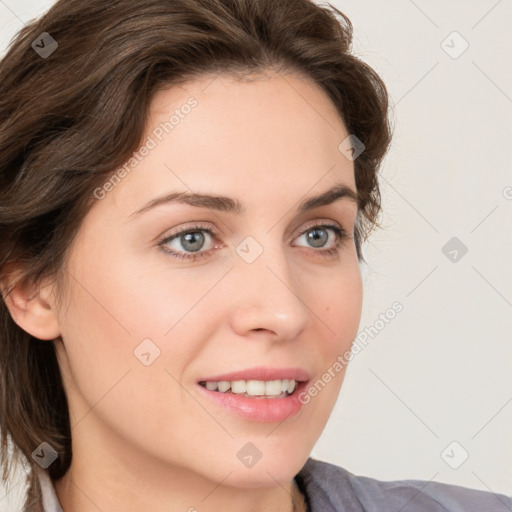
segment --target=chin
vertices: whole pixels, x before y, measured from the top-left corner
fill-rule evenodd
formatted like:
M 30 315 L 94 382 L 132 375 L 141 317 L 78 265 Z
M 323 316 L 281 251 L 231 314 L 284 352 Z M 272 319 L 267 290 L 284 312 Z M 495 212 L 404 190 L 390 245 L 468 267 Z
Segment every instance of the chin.
M 300 445 L 303 448 L 298 450 L 296 445 L 291 445 L 287 446 L 283 443 L 279 443 L 280 447 L 273 447 L 262 448 L 261 458 L 255 462 L 250 466 L 246 466 L 241 462 L 235 465 L 235 469 L 230 477 L 230 481 L 231 485 L 243 487 L 264 487 L 275 486 L 276 482 L 283 483 L 291 481 L 302 468 L 308 459 L 310 452 L 304 449 L 304 444 Z

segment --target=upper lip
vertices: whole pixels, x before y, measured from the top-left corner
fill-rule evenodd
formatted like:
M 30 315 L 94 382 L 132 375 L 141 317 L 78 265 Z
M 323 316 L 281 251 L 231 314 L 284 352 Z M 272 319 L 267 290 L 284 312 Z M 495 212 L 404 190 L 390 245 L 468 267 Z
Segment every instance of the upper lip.
M 290 367 L 286 368 L 278 368 L 259 366 L 243 370 L 206 377 L 199 379 L 199 382 L 212 381 L 226 381 L 249 380 L 261 380 L 265 381 L 276 380 L 283 380 L 285 379 L 299 381 L 306 381 L 310 379 L 310 375 L 309 372 L 301 368 L 294 368 Z

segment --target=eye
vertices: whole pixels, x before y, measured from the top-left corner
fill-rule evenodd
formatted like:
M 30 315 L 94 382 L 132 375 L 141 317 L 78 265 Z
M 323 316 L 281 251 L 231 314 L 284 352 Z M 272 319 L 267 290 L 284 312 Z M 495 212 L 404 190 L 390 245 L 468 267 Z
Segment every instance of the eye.
M 337 255 L 339 247 L 344 239 L 349 238 L 344 229 L 337 225 L 331 224 L 315 224 L 306 228 L 296 240 L 297 240 L 304 236 L 308 247 L 323 248 L 331 240 L 330 247 L 329 247 L 320 251 L 315 251 L 327 256 Z
M 211 255 L 211 250 L 202 250 L 205 244 L 205 240 L 209 239 L 213 240 L 217 239 L 217 233 L 212 226 L 204 226 L 195 224 L 170 235 L 161 240 L 157 245 L 167 254 L 173 257 L 181 259 L 186 259 L 194 261 L 198 258 Z M 332 245 L 326 249 L 312 251 L 327 257 L 336 255 L 339 251 L 339 247 L 346 238 L 350 238 L 344 229 L 336 224 L 313 224 L 307 227 L 295 240 L 305 236 L 307 245 L 314 249 L 319 249 L 324 247 L 330 239 Z M 291 246 L 296 246 L 295 242 Z
M 212 228 L 199 225 L 186 228 L 161 240 L 158 245 L 162 248 L 163 251 L 174 257 L 182 259 L 189 259 L 193 260 L 208 255 L 208 251 L 199 252 L 203 247 L 206 238 L 216 239 L 216 233 Z M 174 247 L 169 249 L 171 242 L 174 242 Z M 204 232 L 208 235 L 205 238 Z M 188 251 L 192 254 L 187 254 Z

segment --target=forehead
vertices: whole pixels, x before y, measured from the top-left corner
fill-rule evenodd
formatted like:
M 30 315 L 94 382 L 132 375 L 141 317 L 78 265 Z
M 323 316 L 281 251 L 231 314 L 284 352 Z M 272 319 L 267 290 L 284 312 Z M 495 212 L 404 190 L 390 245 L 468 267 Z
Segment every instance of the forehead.
M 206 75 L 173 87 L 167 87 L 158 91 L 153 97 L 148 112 L 148 125 L 145 132 L 150 133 L 152 128 L 162 122 L 166 122 L 174 111 L 179 114 L 180 107 L 192 98 L 198 102 L 194 112 L 195 126 L 205 128 L 214 118 L 219 122 L 210 127 L 222 134 L 223 128 L 244 127 L 243 132 L 237 134 L 241 139 L 244 133 L 255 135 L 259 133 L 269 135 L 284 126 L 288 130 L 276 141 L 282 143 L 285 137 L 291 141 L 295 137 L 306 135 L 314 139 L 333 136 L 337 139 L 343 135 L 347 135 L 345 126 L 338 111 L 324 90 L 310 79 L 297 73 L 283 74 L 269 71 L 264 74 L 251 75 L 241 78 L 225 75 Z M 181 114 L 180 121 L 184 121 Z M 269 139 L 276 139 L 271 135 Z
M 126 204 L 132 210 L 156 194 L 166 190 L 217 193 L 237 197 L 244 203 L 253 196 L 260 201 L 263 194 L 272 196 L 272 200 L 279 200 L 285 194 L 296 200 L 315 187 L 319 190 L 326 190 L 330 185 L 341 182 L 355 190 L 353 163 L 339 151 L 338 146 L 348 135 L 342 119 L 325 92 L 317 85 L 299 75 L 270 74 L 242 80 L 227 76 L 206 76 L 157 92 L 150 105 L 142 144 L 152 148 L 136 163 L 135 168 L 114 192 L 117 202 Z

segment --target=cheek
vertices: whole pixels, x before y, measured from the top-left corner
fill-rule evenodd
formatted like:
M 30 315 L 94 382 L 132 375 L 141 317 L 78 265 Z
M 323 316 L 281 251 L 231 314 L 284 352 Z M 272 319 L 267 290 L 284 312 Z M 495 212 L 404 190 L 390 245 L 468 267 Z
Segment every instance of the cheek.
M 97 417 L 114 431 L 122 433 L 124 437 L 158 454 L 159 446 L 154 440 L 159 439 L 163 432 L 169 432 L 169 425 L 175 425 L 181 440 L 192 435 L 193 429 L 184 429 L 186 423 L 183 419 L 197 416 L 197 408 L 179 383 L 188 364 L 199 353 L 202 338 L 198 328 L 205 329 L 206 322 L 200 326 L 194 314 L 185 314 L 199 298 L 197 292 L 181 295 L 179 290 L 149 276 L 138 279 L 133 273 L 129 279 L 119 265 L 115 275 L 96 271 L 93 279 L 86 280 L 85 268 L 75 274 L 85 284 L 71 287 L 71 300 L 63 315 L 61 324 L 66 354 L 60 354 L 59 359 L 69 399 L 72 426 L 76 424 L 75 435 L 85 435 Z M 177 454 L 181 448 L 178 443 L 174 448 Z
M 62 323 L 67 326 L 69 331 L 89 340 L 88 344 L 99 345 L 106 351 L 111 350 L 119 361 L 129 362 L 133 355 L 133 351 L 142 340 L 149 338 L 163 351 L 181 325 L 187 322 L 202 298 L 218 279 L 216 275 L 202 276 L 192 275 L 192 270 L 188 270 L 189 275 L 178 272 L 169 272 L 169 268 L 161 265 L 149 265 L 150 270 L 144 270 L 143 263 L 125 258 L 121 261 L 108 261 L 108 250 L 105 255 L 97 258 L 100 264 L 94 265 L 95 257 L 89 257 L 88 261 L 78 262 L 73 270 L 71 308 L 66 311 Z M 180 353 L 190 341 L 181 336 L 173 341 L 173 347 Z
M 322 337 L 322 343 L 315 350 L 316 360 L 320 362 L 319 367 L 319 374 L 315 376 L 323 381 L 316 386 L 319 391 L 315 398 L 316 405 L 322 418 L 326 421 L 338 397 L 344 379 L 348 361 L 347 357 L 357 333 L 361 317 L 362 303 L 362 281 L 359 267 L 357 263 L 347 266 L 338 273 L 338 277 L 330 279 L 318 294 L 315 301 L 323 307 L 318 310 L 321 320 L 318 324 L 326 335 Z
M 329 329 L 331 343 L 328 343 L 329 350 L 338 352 L 349 347 L 356 336 L 361 316 L 363 291 L 361 273 L 357 263 L 352 263 L 338 272 L 337 277 L 332 277 L 318 293 L 316 300 L 316 304 L 322 304 L 322 319 Z
M 213 272 L 192 278 L 181 272 L 170 273 L 168 268 L 158 264 L 145 271 L 139 263 L 125 258 L 120 261 L 109 261 L 109 255 L 113 250 L 106 250 L 102 258 L 89 251 L 87 259 L 76 258 L 70 270 L 69 305 L 63 308 L 60 323 L 66 350 L 65 364 L 69 369 L 70 376 L 86 402 L 92 407 L 127 371 L 131 372 L 119 387 L 123 387 L 135 403 L 146 404 L 148 408 L 168 401 L 170 392 L 178 401 L 183 400 L 183 394 L 172 378 L 180 380 L 189 363 L 198 357 L 217 317 L 211 306 L 215 301 L 202 299 L 223 274 Z M 151 389 L 150 399 L 141 391 Z M 124 400 L 120 401 L 114 406 L 122 407 Z

